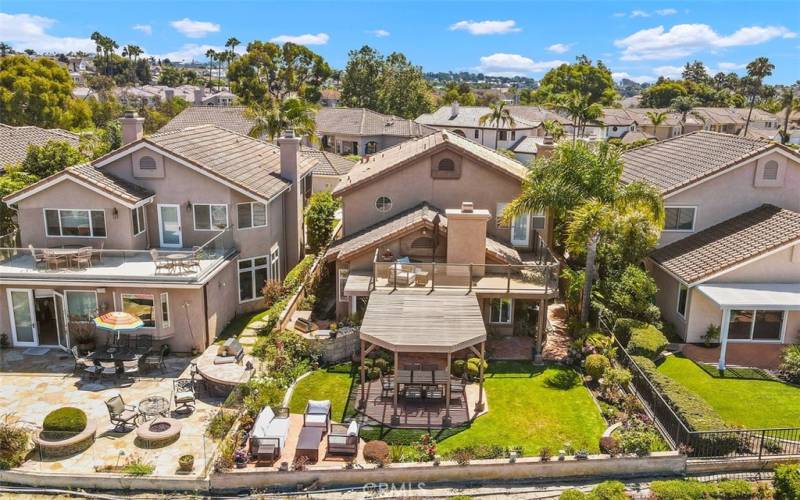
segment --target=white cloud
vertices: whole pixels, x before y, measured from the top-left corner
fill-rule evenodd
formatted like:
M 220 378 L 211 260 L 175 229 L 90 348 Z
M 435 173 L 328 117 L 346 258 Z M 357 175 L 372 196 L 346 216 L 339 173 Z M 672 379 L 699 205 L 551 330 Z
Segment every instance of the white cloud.
M 560 54 L 562 54 L 568 51 L 569 51 L 573 44 L 569 44 L 558 43 L 551 45 L 547 48 L 548 51 Z
M 615 12 L 612 17 L 647 18 L 653 16 L 669 16 L 677 14 L 679 12 L 673 8 L 663 8 L 661 9 L 657 9 L 653 11 L 648 11 L 640 9 L 635 9 L 629 12 L 631 13 L 621 12 Z
M 759 44 L 777 38 L 793 38 L 797 35 L 783 26 L 768 26 L 764 27 L 756 26 L 742 28 L 730 35 L 724 36 L 717 33 L 707 24 L 680 24 L 674 26 L 667 31 L 662 26 L 641 30 L 622 39 L 615 40 L 613 44 L 622 50 L 621 60 L 631 61 L 642 60 L 665 60 L 688 56 L 696 52 L 704 50 L 713 50 L 727 47 Z
M 300 45 L 325 45 L 330 39 L 329 35 L 325 33 L 319 33 L 317 34 L 287 35 L 280 35 L 272 38 L 270 41 L 276 43 L 284 43 L 289 42 Z
M 40 53 L 49 52 L 55 52 L 64 53 L 74 51 L 94 52 L 96 44 L 87 37 L 60 37 L 51 35 L 46 32 L 56 24 L 56 20 L 50 18 L 28 14 L 12 14 L 0 13 L 0 40 L 9 44 L 16 50 L 32 49 Z
M 632 18 L 643 17 L 650 17 L 651 14 L 645 11 L 636 9 L 638 10 L 633 10 L 630 14 L 631 19 Z
M 647 75 L 633 76 L 626 72 L 612 72 L 612 78 L 617 81 L 624 79 L 631 80 L 638 83 L 649 83 L 655 81 L 656 79 L 655 77 Z
M 683 66 L 676 66 L 666 65 L 664 66 L 660 66 L 653 68 L 653 72 L 658 76 L 662 76 L 667 78 L 676 79 L 681 78 L 682 73 L 684 68 Z
M 668 16 L 677 14 L 677 10 L 673 8 L 664 8 L 666 9 L 661 9 L 655 10 L 655 13 L 660 16 Z
M 625 12 L 615 12 L 613 15 L 613 17 L 624 17 L 628 14 Z
M 386 37 L 390 36 L 390 32 L 386 30 L 382 29 L 378 29 L 374 30 L 371 30 L 367 31 L 367 33 L 379 38 Z
M 152 34 L 152 26 L 148 24 L 136 24 L 131 27 L 134 30 L 140 31 L 145 34 L 150 35 Z
M 536 61 L 518 54 L 496 53 L 491 55 L 480 58 L 480 65 L 477 69 L 481 72 L 492 75 L 503 76 L 525 75 L 529 73 L 536 73 L 551 69 L 567 62 L 559 60 L 545 61 Z
M 522 29 L 516 26 L 516 21 L 512 20 L 494 20 L 474 21 L 471 20 L 467 21 L 460 21 L 448 27 L 451 31 L 462 30 L 467 31 L 473 35 L 485 35 L 504 34 L 523 31 Z
M 151 56 L 162 59 L 168 59 L 174 62 L 189 62 L 193 60 L 197 61 L 206 59 L 205 55 L 208 50 L 212 49 L 218 52 L 230 50 L 222 45 L 200 44 L 188 43 L 190 44 L 185 44 L 179 49 L 161 54 L 146 54 L 148 57 Z M 239 52 L 240 48 L 236 47 L 236 52 Z
M 716 67 L 721 71 L 732 71 L 738 69 L 744 69 L 746 66 L 745 62 L 741 64 L 729 62 L 719 62 Z
M 220 32 L 220 25 L 215 23 L 204 21 L 197 21 L 186 18 L 169 23 L 178 31 L 187 37 L 192 38 L 202 38 L 211 33 Z

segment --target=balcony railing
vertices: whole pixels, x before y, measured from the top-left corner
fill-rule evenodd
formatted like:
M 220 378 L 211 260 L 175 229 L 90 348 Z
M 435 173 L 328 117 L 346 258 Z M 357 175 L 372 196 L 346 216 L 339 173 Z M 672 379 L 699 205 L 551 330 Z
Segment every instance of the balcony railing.
M 0 280 L 61 280 L 94 282 L 108 280 L 136 282 L 170 282 L 189 283 L 201 281 L 236 250 L 231 229 L 225 229 L 201 246 L 190 249 L 174 249 L 130 250 L 82 248 L 30 248 L 6 247 L 0 248 Z

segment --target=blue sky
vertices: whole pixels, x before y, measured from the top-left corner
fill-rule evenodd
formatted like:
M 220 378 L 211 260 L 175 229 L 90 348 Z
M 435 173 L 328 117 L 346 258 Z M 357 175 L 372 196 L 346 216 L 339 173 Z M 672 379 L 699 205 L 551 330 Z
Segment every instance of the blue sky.
M 0 4 L 0 39 L 19 49 L 30 47 L 40 51 L 94 50 L 89 35 L 96 30 L 113 37 L 119 44 L 136 43 L 148 54 L 177 59 L 205 60 L 203 55 L 209 47 L 220 49 L 229 36 L 235 36 L 245 44 L 252 40 L 292 40 L 306 44 L 324 57 L 334 67 L 343 68 L 349 50 L 368 44 L 383 52 L 400 51 L 428 71 L 467 70 L 506 75 L 518 74 L 540 78 L 546 70 L 580 54 L 605 61 L 617 77 L 627 76 L 639 81 L 652 81 L 660 75 L 678 77 L 682 65 L 689 59 L 701 59 L 711 71 L 742 71 L 746 63 L 759 56 L 767 56 L 776 66 L 771 83 L 788 83 L 800 79 L 800 2 L 643 1 L 629 2 L 448 2 L 418 1 L 395 2 L 207 1 L 27 1 L 3 0 Z

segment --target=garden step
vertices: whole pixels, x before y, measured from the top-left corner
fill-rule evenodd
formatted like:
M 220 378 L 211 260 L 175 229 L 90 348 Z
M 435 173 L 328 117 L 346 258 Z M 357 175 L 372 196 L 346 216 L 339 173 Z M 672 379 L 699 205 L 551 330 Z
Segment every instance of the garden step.
M 246 337 L 239 337 L 239 343 L 243 346 L 250 346 L 256 343 L 258 339 L 254 336 L 250 336 Z

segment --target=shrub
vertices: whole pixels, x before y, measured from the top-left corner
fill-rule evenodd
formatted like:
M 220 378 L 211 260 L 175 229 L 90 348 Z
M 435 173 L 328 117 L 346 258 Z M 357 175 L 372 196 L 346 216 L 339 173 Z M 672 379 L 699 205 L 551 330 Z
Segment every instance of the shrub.
M 800 344 L 787 346 L 783 349 L 781 354 L 780 375 L 786 380 L 795 384 L 800 384 Z
M 466 361 L 462 359 L 458 359 L 453 362 L 452 368 L 452 372 L 454 376 L 459 377 L 463 376 L 465 371 L 466 365 Z
M 374 364 L 375 368 L 379 370 L 384 374 L 388 373 L 390 367 L 390 363 L 388 363 L 385 359 L 381 358 L 379 358 L 375 360 Z
M 709 346 L 718 342 L 721 333 L 720 326 L 712 323 L 707 328 L 705 333 L 702 338 L 705 346 Z
M 245 395 L 243 399 L 243 405 L 248 415 L 255 419 L 262 409 L 267 406 L 275 406 L 280 404 L 284 396 L 284 392 L 273 380 L 265 379 L 252 379 L 246 383 L 240 386 L 240 390 L 245 391 Z
M 605 436 L 600 439 L 599 443 L 599 447 L 602 453 L 608 454 L 613 457 L 620 453 L 620 447 L 617 441 L 614 437 L 610 436 Z
M 218 440 L 223 438 L 228 432 L 234 424 L 236 419 L 236 414 L 231 411 L 220 410 L 210 421 L 206 432 L 213 438 Z
M 659 436 L 655 432 L 642 428 L 633 428 L 623 430 L 618 433 L 618 440 L 619 448 L 623 453 L 630 454 L 634 454 L 640 457 L 648 456 L 651 451 L 659 440 Z
M 595 381 L 599 380 L 603 375 L 606 370 L 610 367 L 610 363 L 607 357 L 601 354 L 591 354 L 585 359 L 584 366 L 585 372 Z
M 45 417 L 42 427 L 43 431 L 48 432 L 79 433 L 85 429 L 87 424 L 87 416 L 82 410 L 72 407 L 64 407 L 53 411 Z
M 559 495 L 559 500 L 582 500 L 587 499 L 587 495 L 579 490 L 574 488 L 569 488 L 571 489 L 566 490 Z
M 0 421 L 0 470 L 6 470 L 20 466 L 23 463 L 28 450 L 29 436 L 27 432 L 22 428 L 10 422 L 9 416 L 5 416 Z
M 467 376 L 471 379 L 475 379 L 479 376 L 480 372 L 480 359 L 476 357 L 468 359 L 466 363 L 466 372 Z M 483 368 L 484 374 L 489 365 L 484 359 L 483 364 Z
M 613 333 L 622 345 L 627 345 L 631 336 L 631 329 L 646 326 L 646 323 L 634 319 L 626 318 L 620 318 L 615 323 L 613 329 Z
M 134 459 L 123 467 L 122 472 L 129 475 L 136 476 L 144 476 L 152 474 L 155 470 L 155 466 L 152 464 L 143 462 L 139 459 Z
M 314 255 L 306 255 L 294 268 L 287 273 L 283 283 L 287 295 L 293 294 L 306 280 L 308 272 L 313 264 L 315 257 Z
M 550 460 L 552 456 L 552 453 L 549 447 L 542 447 L 539 451 L 539 457 L 542 462 L 546 462 Z
M 544 383 L 549 387 L 565 390 L 575 387 L 581 383 L 580 377 L 574 370 L 565 368 L 556 371 L 547 375 Z
M 283 283 L 276 279 L 270 279 L 263 285 L 262 291 L 267 307 L 270 307 L 284 297 L 285 291 Z
M 304 216 L 308 237 L 308 243 L 313 253 L 318 253 L 331 239 L 334 225 L 333 224 L 335 213 L 339 206 L 339 201 L 328 191 L 322 191 L 313 194 L 310 198 L 307 205 Z
M 364 457 L 367 462 L 381 464 L 385 464 L 389 463 L 390 455 L 391 451 L 386 442 L 378 440 L 374 441 L 371 441 L 365 444 L 363 452 Z
M 694 480 L 667 480 L 665 481 L 655 481 L 650 484 L 651 496 L 657 500 L 698 500 L 711 498 L 732 500 L 739 499 L 752 499 L 753 487 L 749 482 L 742 480 L 725 480 L 705 483 Z
M 787 464 L 785 465 L 780 465 L 775 468 L 774 480 L 775 500 L 794 500 L 800 498 L 800 465 L 796 464 Z
M 626 347 L 631 355 L 642 356 L 652 359 L 656 359 L 661 353 L 667 345 L 668 341 L 664 334 L 650 324 L 642 327 L 635 327 L 631 329 L 631 337 Z
M 624 484 L 618 481 L 612 481 L 605 481 L 594 487 L 591 493 L 591 498 L 599 500 L 625 500 L 628 498 L 625 492 Z
M 609 367 L 603 374 L 603 380 L 604 392 L 615 387 L 625 387 L 632 381 L 632 375 L 630 371 L 625 368 L 617 367 Z

